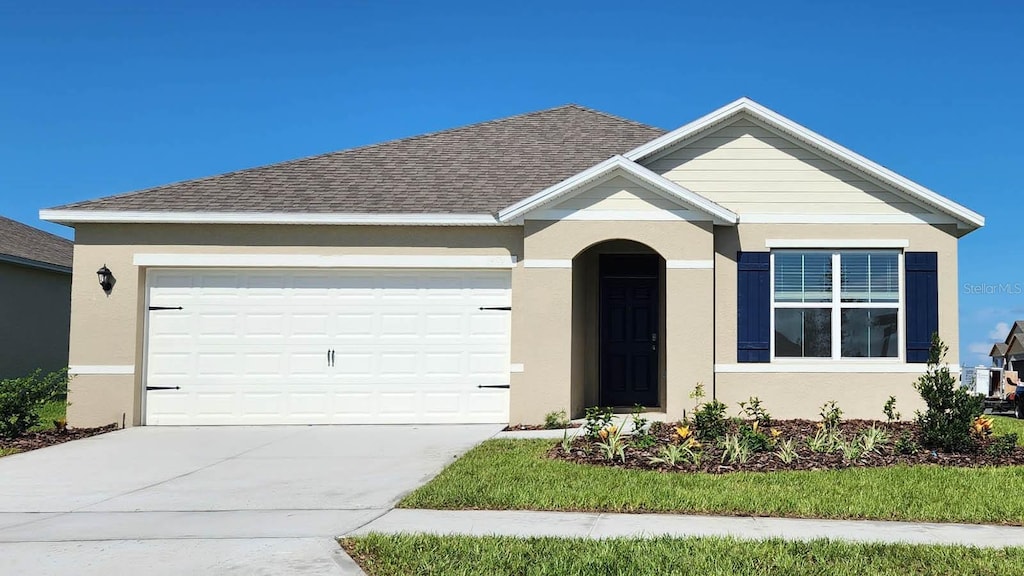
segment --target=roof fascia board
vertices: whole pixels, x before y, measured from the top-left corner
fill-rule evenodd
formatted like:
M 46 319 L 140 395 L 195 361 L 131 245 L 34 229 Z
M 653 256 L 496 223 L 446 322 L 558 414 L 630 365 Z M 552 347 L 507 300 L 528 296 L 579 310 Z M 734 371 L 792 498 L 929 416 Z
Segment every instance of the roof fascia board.
M 189 212 L 116 211 L 51 209 L 40 211 L 40 219 L 63 224 L 88 223 L 188 223 L 211 224 L 298 224 L 321 225 L 433 225 L 442 226 L 465 225 L 493 225 L 504 224 L 490 214 L 433 214 L 429 213 L 391 214 L 338 213 L 320 214 L 313 213 Z
M 0 254 L 0 262 L 4 262 L 22 266 L 57 272 L 68 274 L 72 273 L 72 268 L 55 264 L 40 261 L 11 255 L 5 254 Z
M 619 155 L 616 155 L 563 181 L 500 211 L 497 218 L 505 223 L 522 218 L 525 214 L 566 196 L 570 193 L 600 180 L 618 170 L 623 171 L 628 178 L 638 184 L 653 188 L 655 192 L 688 207 L 693 207 L 711 216 L 716 223 L 725 224 L 736 224 L 738 217 L 735 213 Z
M 747 98 L 741 98 L 704 116 L 624 154 L 627 159 L 637 161 L 651 156 L 719 124 L 743 112 L 777 130 L 794 137 L 801 142 L 872 176 L 900 190 L 938 210 L 954 217 L 962 227 L 973 229 L 984 226 L 985 218 L 979 214 L 862 156 Z

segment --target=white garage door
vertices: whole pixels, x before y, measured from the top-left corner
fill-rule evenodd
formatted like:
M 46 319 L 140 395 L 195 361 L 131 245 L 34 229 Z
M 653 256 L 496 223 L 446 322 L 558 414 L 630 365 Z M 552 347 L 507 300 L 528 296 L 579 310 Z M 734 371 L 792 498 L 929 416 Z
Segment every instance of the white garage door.
M 508 421 L 510 313 L 482 308 L 510 306 L 510 279 L 508 270 L 216 270 L 154 270 L 149 273 L 145 414 L 149 425 L 372 423 L 496 423 Z

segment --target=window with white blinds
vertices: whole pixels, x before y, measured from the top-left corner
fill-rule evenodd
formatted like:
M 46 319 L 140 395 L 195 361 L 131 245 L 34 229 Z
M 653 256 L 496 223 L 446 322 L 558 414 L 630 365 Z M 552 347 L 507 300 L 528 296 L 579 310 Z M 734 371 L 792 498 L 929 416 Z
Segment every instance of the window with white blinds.
M 839 254 L 841 265 L 841 301 L 846 302 L 883 302 L 894 303 L 899 301 L 899 267 L 898 262 L 899 254 L 895 252 L 842 252 Z
M 903 313 L 900 301 L 902 252 L 892 250 L 796 251 L 778 250 L 771 253 L 772 279 L 772 315 L 773 329 L 772 356 L 778 358 L 895 358 L 899 356 L 900 325 Z
M 799 253 L 779 252 L 775 259 L 775 301 L 790 302 L 832 302 L 832 270 L 831 253 Z

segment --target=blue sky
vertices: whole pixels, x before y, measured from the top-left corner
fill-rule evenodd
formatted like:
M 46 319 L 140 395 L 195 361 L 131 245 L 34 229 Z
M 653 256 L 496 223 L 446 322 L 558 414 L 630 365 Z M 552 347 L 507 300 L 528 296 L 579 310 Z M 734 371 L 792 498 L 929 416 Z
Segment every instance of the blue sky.
M 987 216 L 987 227 L 960 240 L 961 358 L 976 363 L 1003 323 L 1024 317 L 1024 269 L 1015 253 L 1020 243 L 1024 122 L 1019 113 L 1024 87 L 1024 5 L 1018 2 L 771 2 L 344 2 L 242 2 L 0 1 L 0 213 L 70 237 L 71 229 L 37 221 L 40 208 L 574 102 L 666 128 L 674 128 L 744 94 L 868 157 Z

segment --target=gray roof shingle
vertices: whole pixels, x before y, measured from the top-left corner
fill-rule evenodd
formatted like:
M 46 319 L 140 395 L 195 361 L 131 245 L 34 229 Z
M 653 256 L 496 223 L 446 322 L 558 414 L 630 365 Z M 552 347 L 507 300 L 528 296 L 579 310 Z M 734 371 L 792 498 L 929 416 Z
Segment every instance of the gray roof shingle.
M 73 245 L 71 241 L 10 219 L 0 216 L 0 257 L 6 256 L 21 260 L 26 260 L 68 268 L 72 267 Z
M 622 153 L 663 134 L 663 130 L 576 105 L 564 106 L 422 135 L 128 193 L 61 206 L 56 209 L 120 211 L 338 213 L 494 213 L 614 155 Z

